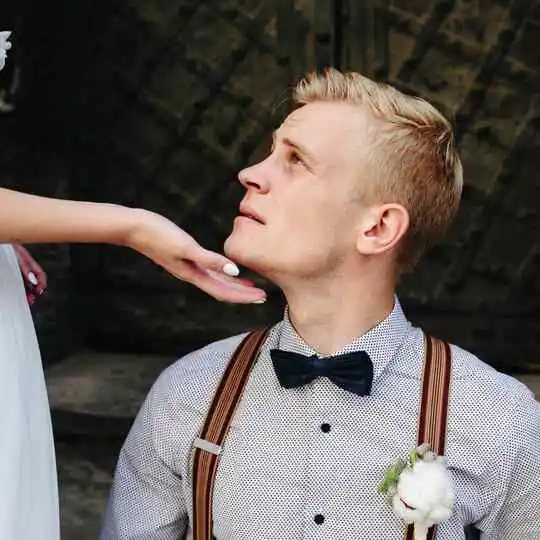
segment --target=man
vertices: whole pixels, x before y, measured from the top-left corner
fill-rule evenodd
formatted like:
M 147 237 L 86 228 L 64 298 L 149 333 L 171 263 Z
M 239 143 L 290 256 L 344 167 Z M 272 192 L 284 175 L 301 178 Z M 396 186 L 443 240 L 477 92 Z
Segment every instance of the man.
M 454 145 L 451 125 L 429 104 L 358 75 L 331 70 L 323 75 L 311 75 L 297 86 L 294 97 L 298 106 L 276 131 L 269 157 L 238 174 L 246 193 L 226 245 L 227 256 L 275 282 L 285 293 L 288 307 L 283 320 L 268 335 L 241 398 L 221 453 L 213 493 L 213 533 L 217 540 L 402 539 L 405 526 L 377 490 L 386 467 L 415 447 L 424 346 L 422 331 L 409 325 L 394 294 L 400 274 L 412 268 L 425 249 L 440 237 L 456 213 L 462 189 L 462 168 Z M 451 347 L 453 364 L 446 456 L 456 495 L 451 517 L 438 526 L 437 540 L 464 539 L 464 526 L 474 523 L 486 540 L 540 539 L 540 410 L 531 393 L 518 381 L 499 373 L 458 347 Z M 181 359 L 162 374 L 147 397 L 121 452 L 101 539 L 192 539 L 192 449 L 222 374 L 242 336 L 212 344 Z M 274 366 L 276 349 L 324 358 L 346 352 L 365 351 L 373 368 L 373 379 L 368 395 L 359 395 L 320 377 L 291 389 L 282 387 L 283 367 Z

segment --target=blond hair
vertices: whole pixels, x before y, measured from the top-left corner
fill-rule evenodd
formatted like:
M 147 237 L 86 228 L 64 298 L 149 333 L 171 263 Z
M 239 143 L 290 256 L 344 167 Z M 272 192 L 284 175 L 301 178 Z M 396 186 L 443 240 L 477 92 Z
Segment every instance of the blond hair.
M 413 268 L 427 248 L 436 243 L 448 228 L 458 210 L 463 184 L 462 166 L 455 145 L 451 123 L 433 106 L 423 99 L 406 95 L 390 85 L 373 81 L 355 72 L 342 73 L 334 69 L 329 69 L 323 74 L 310 74 L 298 83 L 293 94 L 295 103 L 300 106 L 310 103 L 324 101 L 343 102 L 367 107 L 380 124 L 370 149 L 369 158 L 374 166 L 374 179 L 362 194 L 362 200 L 385 203 L 393 202 L 403 205 L 409 213 L 410 226 L 398 250 L 398 272 L 404 272 Z

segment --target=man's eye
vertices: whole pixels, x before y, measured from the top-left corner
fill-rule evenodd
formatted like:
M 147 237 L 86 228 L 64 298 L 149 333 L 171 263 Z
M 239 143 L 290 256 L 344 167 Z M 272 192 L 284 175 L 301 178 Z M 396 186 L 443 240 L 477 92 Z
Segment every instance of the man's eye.
M 288 159 L 291 164 L 295 164 L 304 165 L 304 162 L 300 155 L 295 151 L 291 151 L 289 154 Z

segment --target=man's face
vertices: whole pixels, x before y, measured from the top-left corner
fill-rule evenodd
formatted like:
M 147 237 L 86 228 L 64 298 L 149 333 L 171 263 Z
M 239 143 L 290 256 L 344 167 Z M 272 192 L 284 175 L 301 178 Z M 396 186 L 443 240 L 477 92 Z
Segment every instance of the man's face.
M 341 103 L 317 102 L 301 107 L 290 114 L 275 133 L 272 151 L 266 159 L 240 172 L 239 180 L 247 190 L 231 234 L 225 244 L 226 254 L 239 263 L 277 282 L 288 276 L 299 278 L 312 278 L 336 271 L 346 262 L 358 256 L 356 249 L 357 225 L 362 209 L 357 197 L 361 188 L 364 151 L 368 142 L 368 130 L 373 129 L 368 115 L 357 107 Z

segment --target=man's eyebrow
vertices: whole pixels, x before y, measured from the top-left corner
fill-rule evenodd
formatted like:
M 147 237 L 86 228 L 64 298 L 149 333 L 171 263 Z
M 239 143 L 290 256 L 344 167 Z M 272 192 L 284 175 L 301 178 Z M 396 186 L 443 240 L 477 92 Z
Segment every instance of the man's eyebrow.
M 300 152 L 306 158 L 314 163 L 317 163 L 317 161 L 312 153 L 300 144 L 287 137 L 282 138 L 282 143 Z M 272 139 L 273 143 L 272 145 L 274 148 L 277 137 L 277 131 L 272 132 Z

